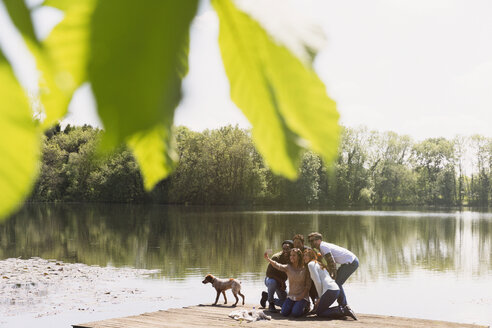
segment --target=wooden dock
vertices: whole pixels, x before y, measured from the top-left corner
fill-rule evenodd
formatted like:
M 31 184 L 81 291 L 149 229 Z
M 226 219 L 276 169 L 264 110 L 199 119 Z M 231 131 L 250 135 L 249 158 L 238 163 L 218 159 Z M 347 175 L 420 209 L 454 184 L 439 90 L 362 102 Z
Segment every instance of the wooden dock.
M 198 305 L 196 306 L 165 310 L 133 316 L 105 320 L 81 324 L 72 325 L 75 328 L 115 328 L 119 327 L 132 328 L 185 327 L 228 327 L 232 326 L 253 327 L 276 327 L 280 325 L 284 327 L 293 327 L 297 328 L 301 326 L 318 327 L 336 327 L 365 328 L 396 327 L 400 328 L 449 327 L 463 328 L 468 327 L 488 327 L 477 325 L 418 319 L 388 316 L 361 314 L 357 314 L 359 320 L 355 321 L 348 318 L 344 320 L 330 320 L 309 316 L 296 319 L 283 317 L 280 313 L 274 314 L 265 311 L 265 313 L 272 316 L 272 320 L 268 321 L 260 321 L 249 323 L 236 321 L 228 316 L 232 311 L 244 308 L 250 311 L 254 305 L 247 305 L 234 308 L 227 306 Z

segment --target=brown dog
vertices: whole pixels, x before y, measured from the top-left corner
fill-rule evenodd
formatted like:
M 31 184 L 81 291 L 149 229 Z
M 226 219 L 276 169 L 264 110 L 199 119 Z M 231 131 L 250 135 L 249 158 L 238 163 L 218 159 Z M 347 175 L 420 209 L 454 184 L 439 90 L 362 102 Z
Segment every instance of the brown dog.
M 237 280 L 232 278 L 228 279 L 221 279 L 217 278 L 210 274 L 208 274 L 202 282 L 202 284 L 211 283 L 216 290 L 217 294 L 214 305 L 216 305 L 220 295 L 222 293 L 225 301 L 224 304 L 227 304 L 227 300 L 225 292 L 226 290 L 231 289 L 233 294 L 237 301 L 231 306 L 235 307 L 239 300 L 238 293 L 243 299 L 242 303 L 244 306 L 245 299 L 244 295 L 240 293 L 241 287 L 241 283 Z

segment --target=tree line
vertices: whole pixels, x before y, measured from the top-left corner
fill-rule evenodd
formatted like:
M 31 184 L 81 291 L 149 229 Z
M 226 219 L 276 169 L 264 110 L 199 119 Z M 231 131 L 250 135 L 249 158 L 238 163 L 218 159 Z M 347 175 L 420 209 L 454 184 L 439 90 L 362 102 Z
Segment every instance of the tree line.
M 181 126 L 175 128 L 174 147 L 177 159 L 175 171 L 166 179 L 162 181 L 148 194 L 144 190 L 142 177 L 137 163 L 130 150 L 124 146 L 106 157 L 97 156 L 97 145 L 102 131 L 89 126 L 60 128 L 59 124 L 44 134 L 40 174 L 29 201 L 55 201 L 114 202 L 207 205 L 301 205 L 334 207 L 380 205 L 492 206 L 492 139 L 477 135 L 469 137 L 456 137 L 451 140 L 443 138 L 431 138 L 416 142 L 408 136 L 387 132 L 371 131 L 364 127 L 352 128 L 343 128 L 336 162 L 328 168 L 318 155 L 309 151 L 303 152 L 297 180 L 293 181 L 273 174 L 254 147 L 250 131 L 231 126 L 197 132 Z

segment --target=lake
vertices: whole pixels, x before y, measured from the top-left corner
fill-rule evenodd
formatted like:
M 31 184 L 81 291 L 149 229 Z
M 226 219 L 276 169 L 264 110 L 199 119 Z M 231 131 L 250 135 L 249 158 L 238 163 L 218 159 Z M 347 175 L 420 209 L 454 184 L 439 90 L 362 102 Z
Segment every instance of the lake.
M 266 266 L 262 253 L 267 249 L 280 250 L 282 241 L 299 232 L 305 236 L 314 231 L 322 233 L 325 240 L 350 249 L 360 259 L 360 267 L 344 285 L 349 304 L 356 312 L 424 318 L 469 323 L 492 324 L 492 213 L 461 211 L 300 211 L 248 210 L 233 208 L 138 205 L 66 204 L 28 204 L 10 219 L 0 223 L 0 259 L 37 257 L 104 267 L 144 269 L 156 270 L 142 278 L 114 278 L 114 285 L 106 285 L 107 289 L 121 287 L 138 289 L 139 298 L 102 303 L 95 299 L 85 299 L 83 307 L 75 308 L 60 304 L 57 312 L 46 312 L 46 300 L 60 298 L 64 291 L 47 286 L 43 297 L 26 307 L 13 306 L 12 299 L 3 299 L 0 303 L 0 326 L 19 327 L 35 324 L 39 327 L 67 327 L 72 324 L 181 306 L 214 302 L 215 292 L 209 285 L 202 285 L 201 281 L 208 272 L 220 277 L 235 277 L 241 280 L 247 303 L 259 303 Z M 70 295 L 78 302 L 77 292 Z M 234 297 L 228 292 L 229 302 Z

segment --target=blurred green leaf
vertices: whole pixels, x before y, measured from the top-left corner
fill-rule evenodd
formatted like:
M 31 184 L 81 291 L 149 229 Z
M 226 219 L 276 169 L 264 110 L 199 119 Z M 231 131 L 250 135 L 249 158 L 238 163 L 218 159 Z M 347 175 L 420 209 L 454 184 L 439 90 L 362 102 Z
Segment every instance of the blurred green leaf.
M 83 83 L 87 81 L 87 67 L 89 51 L 90 25 L 90 20 L 96 4 L 96 0 L 61 1 L 59 0 L 50 0 L 45 2 L 45 5 L 50 6 L 64 10 L 64 18 L 53 30 L 48 37 L 43 43 L 44 47 L 53 63 L 56 71 L 56 81 L 70 97 L 77 88 Z
M 173 153 L 173 149 L 170 145 L 170 127 L 162 125 L 158 125 L 149 131 L 145 131 L 134 134 L 129 140 L 128 144 L 132 151 L 138 163 L 144 179 L 144 186 L 147 191 L 151 190 L 158 182 L 169 175 L 174 168 L 174 163 L 178 157 Z
M 46 115 L 41 127 L 45 129 L 50 127 L 64 117 L 67 112 L 70 101 L 74 91 L 72 83 L 67 83 L 67 78 L 62 74 L 58 72 L 56 66 L 52 60 L 43 49 L 31 47 L 31 51 L 34 55 L 36 59 L 38 69 L 41 73 L 40 78 L 40 98 Z
M 29 10 L 23 0 L 1 0 L 3 1 L 11 19 L 14 24 L 22 35 L 30 40 L 35 43 L 38 43 L 38 41 L 34 31 L 34 29 Z
M 183 48 L 188 40 L 189 26 L 197 8 L 197 0 L 180 1 L 178 4 L 172 1 L 148 1 L 145 5 L 132 1 L 105 0 L 98 2 L 92 19 L 91 34 L 91 52 L 89 62 L 89 76 L 98 106 L 98 112 L 107 132 L 103 139 L 103 147 L 108 148 L 119 144 L 135 133 L 149 130 L 159 124 L 166 126 L 171 126 L 174 110 L 181 97 L 181 73 Z
M 327 95 L 325 87 L 312 68 L 305 65 L 285 47 L 274 42 L 264 29 L 252 18 L 238 9 L 230 0 L 214 0 L 213 4 L 218 14 L 220 23 L 219 42 L 225 69 L 231 85 L 231 98 L 243 112 L 253 126 L 253 137 L 258 149 L 274 172 L 292 179 L 296 177 L 301 145 L 307 141 L 309 147 L 320 154 L 328 163 L 335 158 L 337 151 L 339 130 L 337 113 L 335 103 Z
M 127 144 L 131 149 L 138 163 L 143 176 L 144 186 L 147 191 L 152 190 L 157 183 L 168 176 L 174 169 L 178 157 L 171 145 L 172 126 L 174 111 L 169 112 L 164 124 L 156 124 L 152 129 L 135 133 L 128 139 Z M 188 35 L 185 40 L 185 44 L 178 54 L 178 60 L 176 68 L 178 77 L 182 79 L 188 73 L 188 62 L 189 40 Z M 178 105 L 178 101 L 174 104 L 174 108 Z
M 65 75 L 58 72 L 53 60 L 46 52 L 42 44 L 38 40 L 35 34 L 31 17 L 30 12 L 23 0 L 3 0 L 12 21 L 22 35 L 25 41 L 27 46 L 36 60 L 38 70 L 41 74 L 39 83 L 40 89 L 40 97 L 46 116 L 43 122 L 43 128 L 49 127 L 55 123 L 65 115 L 74 90 Z
M 146 189 L 150 189 L 173 169 L 172 150 L 170 143 L 174 111 L 181 98 L 181 82 L 188 69 L 189 27 L 197 9 L 198 0 L 186 0 L 179 2 L 150 0 L 143 5 L 129 0 L 82 0 L 78 1 L 48 0 L 43 3 L 64 11 L 65 17 L 42 44 L 36 38 L 29 10 L 23 0 L 3 0 L 10 16 L 35 58 L 40 72 L 40 96 L 46 115 L 41 127 L 47 128 L 64 116 L 74 91 L 85 81 L 91 82 L 98 107 L 98 112 L 106 130 L 103 140 L 104 149 L 111 149 L 125 142 L 132 148 L 142 170 Z M 221 22 L 219 41 L 226 71 L 231 84 L 231 97 L 247 116 L 253 126 L 253 137 L 258 148 L 274 171 L 292 179 L 296 177 L 301 150 L 306 143 L 328 162 L 335 156 L 338 136 L 338 115 L 333 101 L 328 97 L 324 86 L 308 63 L 304 64 L 286 48 L 274 42 L 257 22 L 239 10 L 228 0 L 212 0 Z M 26 194 L 32 178 L 35 174 L 35 164 L 38 157 L 38 137 L 25 96 L 13 74 L 10 66 L 2 54 L 0 80 L 4 86 L 0 92 L 0 100 L 2 120 L 0 124 L 4 137 L 0 149 L 10 159 L 0 163 L 0 190 L 9 194 L 0 208 L 0 216 L 8 211 Z M 24 150 L 18 154 L 12 151 Z
M 78 2 L 86 2 L 83 0 L 77 1 L 57 0 L 45 0 L 43 3 L 44 6 L 47 6 L 59 9 L 60 10 L 65 11 L 69 9 L 73 6 Z
M 0 204 L 0 219 L 10 213 L 19 205 L 29 192 L 37 172 L 39 153 L 39 133 L 34 123 L 27 99 L 26 95 L 16 79 L 10 66 L 2 52 L 0 52 L 0 103 L 0 152 L 2 159 L 0 162 L 0 193 L 2 197 Z
M 48 127 L 60 120 L 66 113 L 74 92 L 83 83 L 87 80 L 87 73 L 90 31 L 90 21 L 96 4 L 96 0 L 67 1 L 63 0 L 48 0 L 42 5 L 54 7 L 64 12 L 64 20 L 57 24 L 48 37 L 42 43 L 42 53 L 37 56 L 40 68 L 43 73 L 41 93 L 41 98 L 45 108 L 46 116 L 43 127 Z
M 103 148 L 108 149 L 126 141 L 133 151 L 143 173 L 145 186 L 148 191 L 160 180 L 168 175 L 173 169 L 172 151 L 169 147 L 170 130 L 173 122 L 174 111 L 181 98 L 181 81 L 188 69 L 187 63 L 189 35 L 189 26 L 197 8 L 197 0 L 188 0 L 178 4 L 166 1 L 151 1 L 145 6 L 129 1 L 105 1 L 98 3 L 93 17 L 91 31 L 91 48 L 89 72 L 93 89 L 98 105 L 98 111 L 106 130 L 103 140 Z

